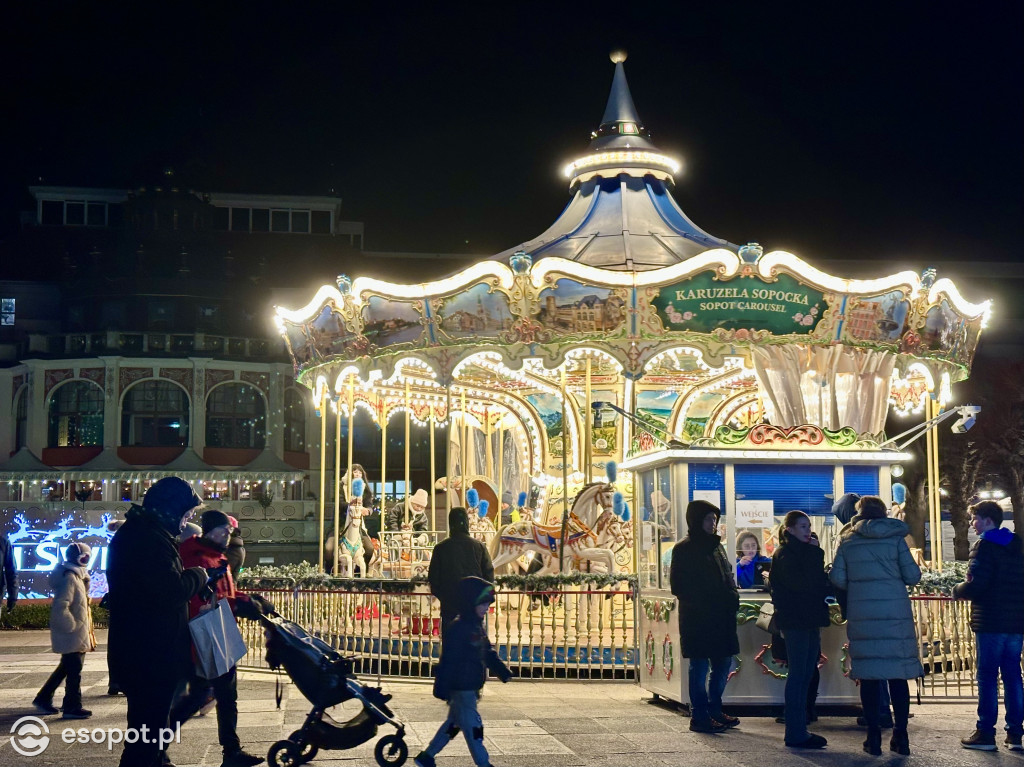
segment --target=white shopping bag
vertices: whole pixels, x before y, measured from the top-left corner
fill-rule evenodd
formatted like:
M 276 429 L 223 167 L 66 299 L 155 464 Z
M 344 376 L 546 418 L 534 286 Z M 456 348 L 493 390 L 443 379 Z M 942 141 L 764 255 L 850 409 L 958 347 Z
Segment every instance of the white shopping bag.
M 200 614 L 188 623 L 195 650 L 197 672 L 202 678 L 212 679 L 226 674 L 248 651 L 227 600 L 220 600 L 214 608 Z

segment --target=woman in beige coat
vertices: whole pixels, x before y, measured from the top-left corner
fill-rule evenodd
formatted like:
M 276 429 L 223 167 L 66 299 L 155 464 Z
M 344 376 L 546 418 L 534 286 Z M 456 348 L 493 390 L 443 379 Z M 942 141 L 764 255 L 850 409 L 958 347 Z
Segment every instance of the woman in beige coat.
M 840 534 L 840 542 L 830 576 L 836 586 L 847 591 L 847 633 L 850 641 L 851 677 L 860 681 L 861 699 L 868 724 L 868 736 L 863 749 L 873 755 L 881 755 L 881 735 L 878 703 L 881 684 L 887 682 L 893 708 L 894 728 L 889 750 L 909 755 L 907 727 L 909 715 L 909 688 L 907 680 L 923 675 L 918 651 L 914 620 L 907 587 L 919 582 L 921 574 L 905 540 L 908 529 L 904 521 L 887 517 L 886 504 L 878 497 L 866 496 L 857 501 L 857 514 Z
M 52 573 L 50 580 L 54 593 L 50 619 L 51 642 L 52 650 L 61 655 L 60 663 L 33 700 L 33 705 L 43 714 L 56 714 L 59 710 L 52 704 L 53 697 L 61 682 L 65 682 L 65 693 L 63 703 L 63 719 L 84 719 L 91 716 L 91 712 L 82 707 L 81 694 L 81 676 L 85 653 L 96 648 L 90 611 L 88 566 L 92 548 L 83 543 L 72 543 L 65 550 L 65 558 Z

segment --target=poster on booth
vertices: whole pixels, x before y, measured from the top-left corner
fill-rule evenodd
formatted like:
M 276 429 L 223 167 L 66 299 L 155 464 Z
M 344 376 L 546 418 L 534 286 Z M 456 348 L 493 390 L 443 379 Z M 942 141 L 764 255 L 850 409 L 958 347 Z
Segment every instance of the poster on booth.
M 770 500 L 736 500 L 736 528 L 745 528 L 768 529 L 774 525 L 774 502 Z

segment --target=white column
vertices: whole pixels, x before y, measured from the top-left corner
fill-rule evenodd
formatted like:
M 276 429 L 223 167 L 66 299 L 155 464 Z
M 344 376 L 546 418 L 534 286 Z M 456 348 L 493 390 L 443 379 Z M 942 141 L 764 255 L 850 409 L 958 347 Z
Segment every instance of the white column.
M 190 394 L 191 400 L 191 409 L 189 431 L 189 445 L 202 459 L 205 446 L 205 419 L 207 386 L 206 381 L 206 370 L 211 358 L 202 358 L 190 357 L 193 367 L 193 390 Z
M 44 387 L 45 375 L 45 367 L 40 361 L 34 360 L 28 363 L 29 404 L 27 430 L 27 445 L 35 456 L 41 457 L 42 451 L 47 446 L 48 432 L 48 410 Z
M 284 390 L 288 382 L 289 366 L 285 365 L 275 365 L 269 370 L 267 427 L 268 436 L 267 445 L 275 455 L 283 459 L 284 449 Z
M 99 357 L 105 368 L 103 448 L 116 449 L 120 442 L 120 410 L 119 371 L 122 361 L 122 357 Z

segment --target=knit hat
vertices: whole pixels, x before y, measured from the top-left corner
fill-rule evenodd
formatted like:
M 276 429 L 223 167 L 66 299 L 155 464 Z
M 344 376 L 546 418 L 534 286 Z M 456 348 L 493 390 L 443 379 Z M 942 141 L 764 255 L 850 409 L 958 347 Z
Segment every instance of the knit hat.
M 716 521 L 721 515 L 720 509 L 707 501 L 701 500 L 694 500 L 689 503 L 687 507 L 685 516 L 689 533 L 701 532 L 703 529 L 703 521 L 710 512 L 716 514 Z
M 182 531 L 178 536 L 178 541 L 179 545 L 190 538 L 201 535 L 203 531 L 199 525 L 190 522 L 184 525 Z
M 501 502 L 510 506 L 514 506 L 514 500 L 513 493 L 509 490 L 505 490 L 502 494 Z
M 88 544 L 81 542 L 70 543 L 65 549 L 64 556 L 66 562 L 72 565 L 83 567 L 88 565 L 91 554 L 91 548 Z
M 211 531 L 217 528 L 226 526 L 230 528 L 230 519 L 224 512 L 214 509 L 210 509 L 201 514 L 201 524 L 203 536 L 207 534 Z
M 162 527 L 175 537 L 181 531 L 182 521 L 186 514 L 202 504 L 202 500 L 198 497 L 189 483 L 178 477 L 165 477 L 152 485 L 145 494 L 142 505 L 144 509 L 158 519 Z
M 448 529 L 450 534 L 459 533 L 463 533 L 468 534 L 469 530 L 469 524 L 468 513 L 466 509 L 462 507 L 454 507 L 449 511 L 448 520 Z
M 409 497 L 409 506 L 411 510 L 412 503 L 424 507 L 428 506 L 429 499 L 427 493 L 424 489 L 420 488 L 415 491 L 412 496 Z

